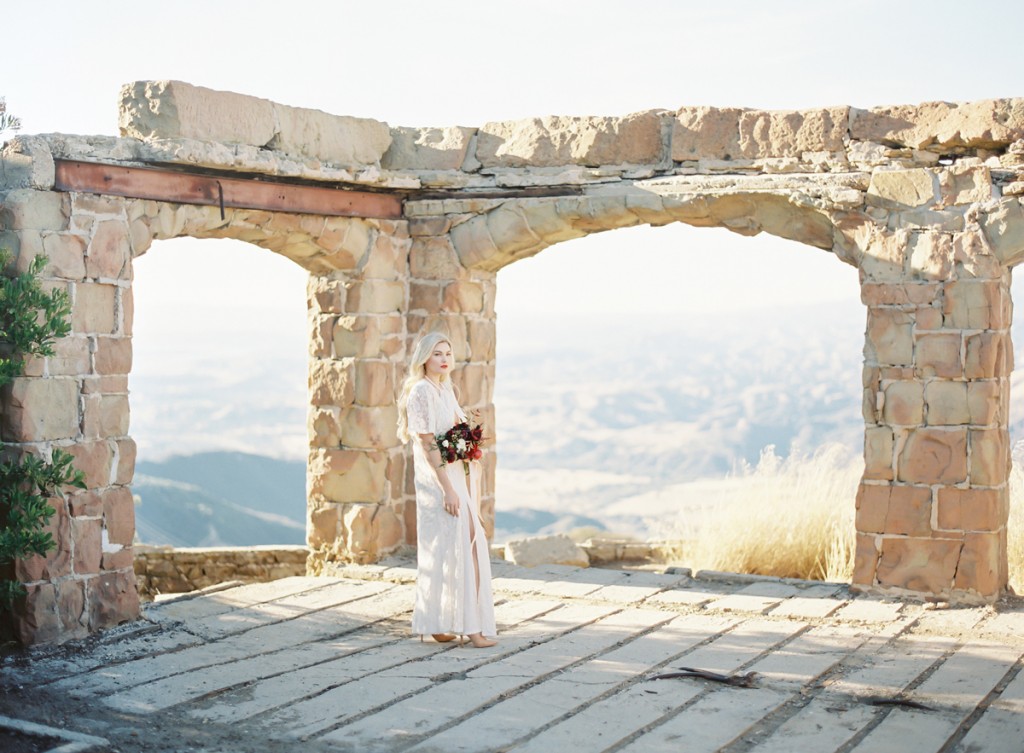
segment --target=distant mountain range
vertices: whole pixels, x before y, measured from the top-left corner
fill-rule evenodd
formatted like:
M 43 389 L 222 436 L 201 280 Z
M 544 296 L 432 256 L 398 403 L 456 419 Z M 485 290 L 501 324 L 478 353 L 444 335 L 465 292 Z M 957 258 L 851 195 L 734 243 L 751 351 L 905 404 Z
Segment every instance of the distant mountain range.
M 136 497 L 136 525 L 138 537 L 141 543 L 181 546 L 238 546 L 268 544 L 305 544 L 305 466 L 302 462 L 281 460 L 252 454 L 223 451 L 172 457 L 160 462 L 142 461 L 138 463 L 132 491 Z
M 640 328 L 631 317 L 564 317 L 499 322 L 498 370 L 495 391 L 498 449 L 497 508 L 498 541 L 514 534 L 552 532 L 590 526 L 641 535 L 649 535 L 667 510 L 712 498 L 715 490 L 700 480 L 723 479 L 745 464 L 755 464 L 767 445 L 785 457 L 794 447 L 806 452 L 825 445 L 841 445 L 856 459 L 863 441 L 861 372 L 864 323 L 864 308 L 857 302 L 651 320 Z M 221 357 L 201 359 L 179 351 L 171 371 L 142 368 L 130 378 L 133 398 L 132 432 L 139 442 L 137 521 L 142 542 L 187 545 L 302 543 L 305 525 L 305 403 L 304 356 L 265 337 L 259 342 L 217 340 Z M 1024 386 L 1015 375 L 1010 429 L 1014 439 L 1024 433 Z

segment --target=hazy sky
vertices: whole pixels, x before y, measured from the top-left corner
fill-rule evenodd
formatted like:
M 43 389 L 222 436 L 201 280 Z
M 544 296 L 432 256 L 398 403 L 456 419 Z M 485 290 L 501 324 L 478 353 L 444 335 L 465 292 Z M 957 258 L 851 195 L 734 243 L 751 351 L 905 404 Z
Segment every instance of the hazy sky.
M 547 0 L 436 2 L 227 2 L 201 1 L 84 3 L 41 0 L 9 4 L 3 10 L 5 70 L 0 92 L 24 123 L 23 132 L 115 133 L 119 85 L 133 80 L 172 78 L 340 114 L 378 118 L 394 125 L 477 125 L 489 120 L 548 114 L 621 114 L 646 108 L 706 104 L 782 109 L 835 104 L 867 105 L 935 100 L 967 100 L 1024 94 L 1024 58 L 1018 51 L 1024 24 L 1024 4 L 1014 0 L 990 2 L 900 2 L 893 0 L 730 2 Z M 500 273 L 499 312 L 502 316 L 597 311 L 673 314 L 785 303 L 857 300 L 856 273 L 821 251 L 766 237 L 748 239 L 717 230 L 672 227 L 621 230 L 563 244 Z M 226 326 L 257 326 L 260 316 L 301 322 L 304 274 L 298 267 L 251 246 L 181 240 L 158 245 L 136 267 L 139 320 L 173 330 L 191 315 L 181 305 L 200 296 L 223 308 Z M 196 264 L 209 271 L 205 279 L 194 276 Z

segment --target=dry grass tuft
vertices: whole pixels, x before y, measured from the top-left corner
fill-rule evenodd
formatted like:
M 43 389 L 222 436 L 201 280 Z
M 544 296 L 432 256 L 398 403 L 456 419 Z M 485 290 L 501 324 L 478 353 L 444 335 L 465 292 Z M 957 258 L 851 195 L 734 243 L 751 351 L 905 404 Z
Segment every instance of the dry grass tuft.
M 676 522 L 664 539 L 681 542 L 666 549 L 671 561 L 693 568 L 843 582 L 851 579 L 854 554 L 854 521 L 856 492 L 864 464 L 839 445 L 830 445 L 809 455 L 796 452 L 784 459 L 778 457 L 771 446 L 765 448 L 756 467 L 742 466 L 735 475 L 745 481 L 725 501 L 704 507 Z M 1007 536 L 1010 586 L 1018 593 L 1024 593 L 1024 442 L 1016 448 L 1010 478 L 1010 511 Z
M 830 444 L 809 455 L 794 451 L 785 459 L 779 458 L 771 445 L 764 449 L 756 466 L 743 465 L 735 474 L 744 480 L 734 495 L 713 506 L 704 507 L 677 522 L 665 538 L 683 542 L 670 555 L 673 560 L 691 568 L 832 581 L 848 581 L 852 573 L 854 550 L 854 506 L 857 488 L 863 469 L 863 462 L 842 446 Z

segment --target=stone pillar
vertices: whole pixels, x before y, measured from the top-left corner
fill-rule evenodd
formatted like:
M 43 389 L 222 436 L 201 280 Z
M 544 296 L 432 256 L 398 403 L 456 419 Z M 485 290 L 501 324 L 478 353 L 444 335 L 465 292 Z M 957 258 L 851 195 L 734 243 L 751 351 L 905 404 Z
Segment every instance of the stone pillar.
M 320 238 L 343 236 L 352 251 L 350 259 L 330 270 L 320 266 L 310 275 L 308 300 L 310 329 L 309 408 L 308 522 L 307 529 L 311 572 L 319 572 L 326 560 L 370 562 L 406 544 L 415 544 L 414 515 L 411 536 L 407 529 L 405 484 L 406 451 L 397 440 L 396 391 L 400 385 L 405 358 L 406 334 L 408 230 L 404 222 L 331 218 Z
M 862 299 L 868 307 L 864 373 L 865 473 L 857 496 L 857 546 L 853 584 L 863 589 L 916 594 L 965 602 L 992 602 L 1007 587 L 1006 531 L 1010 461 L 1007 414 L 1010 373 L 1012 369 L 1010 275 L 989 256 L 975 232 L 945 234 L 912 233 L 903 235 L 910 272 L 903 281 L 875 281 L 884 275 L 862 272 Z M 923 242 L 929 246 L 927 253 L 919 253 Z
M 2 211 L 3 235 L 0 244 L 16 253 L 19 270 L 41 253 L 50 260 L 43 274 L 45 287 L 67 289 L 72 301 L 71 334 L 55 343 L 54 357 L 28 359 L 24 377 L 17 379 L 3 394 L 2 440 L 14 451 L 48 456 L 58 447 L 74 455 L 76 467 L 84 472 L 88 490 L 50 501 L 56 512 L 48 527 L 57 545 L 51 554 L 16 563 L 14 576 L 24 584 L 29 594 L 14 612 L 14 630 L 24 643 L 50 642 L 79 636 L 138 617 L 139 605 L 133 566 L 134 509 L 129 484 L 134 470 L 135 444 L 127 435 L 129 418 L 127 378 L 130 369 L 132 313 L 130 232 L 124 200 L 23 189 L 6 194 Z

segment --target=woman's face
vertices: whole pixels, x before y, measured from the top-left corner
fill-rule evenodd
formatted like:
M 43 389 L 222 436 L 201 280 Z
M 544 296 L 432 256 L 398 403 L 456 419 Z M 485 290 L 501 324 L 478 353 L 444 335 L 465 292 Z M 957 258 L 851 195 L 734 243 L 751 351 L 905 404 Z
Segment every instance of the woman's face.
M 424 366 L 426 376 L 436 381 L 440 379 L 441 375 L 449 374 L 452 364 L 453 358 L 450 344 L 446 342 L 440 342 L 433 349 Z

